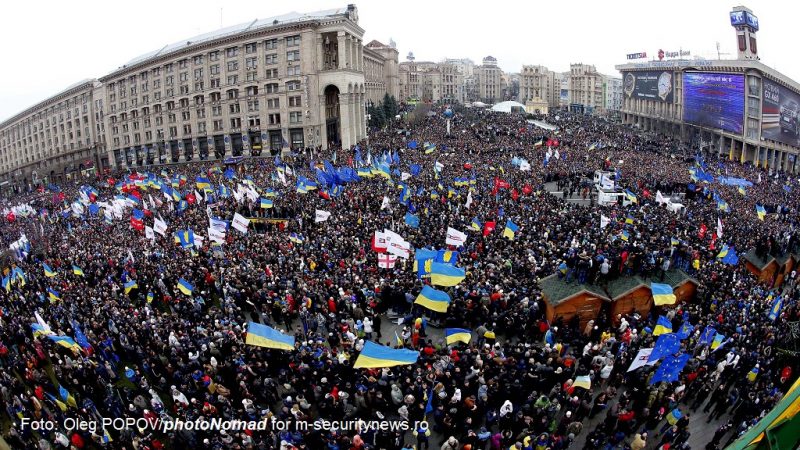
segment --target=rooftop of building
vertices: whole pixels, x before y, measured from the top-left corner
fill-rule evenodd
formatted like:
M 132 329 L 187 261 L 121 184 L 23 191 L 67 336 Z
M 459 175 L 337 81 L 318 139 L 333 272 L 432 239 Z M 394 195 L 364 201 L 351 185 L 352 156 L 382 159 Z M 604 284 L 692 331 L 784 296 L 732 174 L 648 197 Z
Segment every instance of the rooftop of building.
M 700 58 L 693 59 L 674 59 L 640 62 L 635 62 L 616 65 L 615 69 L 621 72 L 626 71 L 648 70 L 659 69 L 668 69 L 682 71 L 713 71 L 728 72 L 733 71 L 758 70 L 767 77 L 797 92 L 800 92 L 800 84 L 796 81 L 758 60 L 750 59 L 720 59 L 712 60 Z
M 94 83 L 96 79 L 88 78 L 72 84 L 47 98 L 40 101 L 33 105 L 1 122 L 0 123 L 0 129 L 1 129 L 19 120 L 41 108 L 51 102 L 68 93 L 88 87 Z
M 104 77 L 108 77 L 142 63 L 192 47 L 227 37 L 268 28 L 310 21 L 321 20 L 343 15 L 348 12 L 348 7 L 304 13 L 293 12 L 263 19 L 256 19 L 252 21 L 231 26 L 205 33 L 167 45 L 159 49 L 137 56 Z

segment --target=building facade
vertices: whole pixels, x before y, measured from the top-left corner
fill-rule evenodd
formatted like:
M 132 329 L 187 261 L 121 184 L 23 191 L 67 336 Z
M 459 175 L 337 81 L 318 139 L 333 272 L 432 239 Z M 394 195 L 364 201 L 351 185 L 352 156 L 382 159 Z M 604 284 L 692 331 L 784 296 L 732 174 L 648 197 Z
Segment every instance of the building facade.
M 0 124 L 0 181 L 24 185 L 48 179 L 56 182 L 90 166 L 102 169 L 247 155 L 257 156 L 268 150 L 274 152 L 309 147 L 351 146 L 366 137 L 365 104 L 383 97 L 385 93 L 399 95 L 397 49 L 374 42 L 367 48 L 361 43 L 364 31 L 358 24 L 358 10 L 353 4 L 344 8 L 304 14 L 293 13 L 230 27 L 173 44 L 136 58 L 99 80 L 86 80 Z
M 558 90 L 561 86 L 556 86 L 554 73 L 543 66 L 539 65 L 524 65 L 520 73 L 519 100 L 522 103 L 537 100 L 544 100 L 550 106 L 555 106 L 550 103 L 553 98 L 553 92 Z
M 572 112 L 591 113 L 597 110 L 602 110 L 605 100 L 603 88 L 603 76 L 596 69 L 594 65 L 578 63 L 570 65 L 569 89 L 569 107 Z
M 0 182 L 20 187 L 29 187 L 40 182 L 54 183 L 64 181 L 109 162 L 104 152 L 103 105 L 101 85 L 95 80 L 90 79 L 82 81 L 10 118 L 0 124 Z
M 779 170 L 798 173 L 797 156 L 800 151 L 800 137 L 796 113 L 792 115 L 787 105 L 800 104 L 800 84 L 758 61 L 749 60 L 688 60 L 654 61 L 646 63 L 625 64 L 617 66 L 623 76 L 623 101 L 620 113 L 623 123 L 631 124 L 643 130 L 672 135 L 698 148 L 714 151 L 729 158 Z M 715 83 L 715 91 L 726 93 L 725 99 L 711 98 L 702 94 L 706 83 Z
M 604 92 L 605 92 L 603 108 L 608 113 L 613 113 L 617 112 L 621 109 L 622 105 L 623 90 L 622 89 L 622 78 L 609 76 L 604 76 Z
M 400 64 L 400 92 L 403 100 L 419 100 L 425 102 L 464 102 L 465 91 L 463 77 L 456 65 L 448 63 L 437 63 L 429 61 L 415 61 L 413 54 L 409 54 L 408 60 Z
M 499 102 L 503 100 L 503 86 L 502 82 L 503 72 L 498 66 L 496 58 L 487 55 L 482 61 L 482 65 L 474 68 L 477 95 L 479 100 L 485 103 L 490 104 Z

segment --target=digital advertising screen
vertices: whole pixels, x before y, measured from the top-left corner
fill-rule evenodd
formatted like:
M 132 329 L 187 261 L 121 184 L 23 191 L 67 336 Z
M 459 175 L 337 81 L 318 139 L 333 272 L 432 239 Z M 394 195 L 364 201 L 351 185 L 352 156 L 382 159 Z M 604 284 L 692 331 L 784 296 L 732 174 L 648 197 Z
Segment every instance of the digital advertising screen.
M 623 90 L 626 98 L 630 98 L 652 100 L 670 103 L 673 103 L 674 81 L 672 71 L 638 71 L 636 72 L 627 72 L 623 74 Z
M 800 95 L 767 79 L 763 79 L 762 122 L 762 138 L 775 141 L 794 146 L 800 145 Z
M 727 131 L 741 135 L 743 131 L 744 97 L 744 76 L 739 74 L 700 72 L 684 72 L 683 77 L 684 101 L 684 121 L 693 124 Z

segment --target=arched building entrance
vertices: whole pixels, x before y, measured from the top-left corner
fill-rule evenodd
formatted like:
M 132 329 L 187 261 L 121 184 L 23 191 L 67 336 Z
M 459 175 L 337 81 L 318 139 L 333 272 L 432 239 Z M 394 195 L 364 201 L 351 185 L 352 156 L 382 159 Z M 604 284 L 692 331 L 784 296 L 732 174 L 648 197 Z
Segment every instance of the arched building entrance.
M 329 85 L 324 89 L 325 105 L 325 117 L 327 140 L 328 147 L 341 145 L 341 127 L 340 104 L 340 90 L 334 85 Z

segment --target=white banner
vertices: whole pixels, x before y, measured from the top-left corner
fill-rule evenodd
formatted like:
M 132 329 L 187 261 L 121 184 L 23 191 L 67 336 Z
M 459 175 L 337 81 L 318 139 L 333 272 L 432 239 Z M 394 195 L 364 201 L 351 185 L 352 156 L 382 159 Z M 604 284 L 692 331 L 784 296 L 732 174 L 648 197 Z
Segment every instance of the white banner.
M 384 196 L 383 199 L 380 209 L 382 210 L 388 207 L 390 202 L 389 198 L 386 196 Z
M 146 226 L 145 229 L 146 238 L 151 240 L 155 240 L 155 237 L 154 230 L 152 227 Z
M 164 236 L 166 235 L 167 228 L 167 224 L 163 221 L 157 218 L 155 219 L 154 220 L 154 226 L 153 228 L 154 232 Z
M 247 235 L 247 232 L 250 221 L 249 219 L 243 216 L 238 213 L 236 213 L 233 219 L 232 226 L 239 231 Z
M 206 230 L 210 240 L 220 243 L 224 243 L 225 241 L 226 235 L 224 231 L 221 231 L 215 228 L 210 227 Z
M 628 372 L 635 370 L 646 365 L 654 365 L 658 363 L 658 360 L 652 361 L 648 363 L 648 359 L 650 355 L 654 348 L 644 348 L 640 349 L 627 371 Z
M 603 215 L 601 215 L 600 224 L 600 228 L 602 229 L 609 225 L 610 223 L 610 219 L 607 217 Z
M 315 222 L 317 223 L 327 221 L 331 214 L 331 213 L 326 211 L 320 210 L 315 210 Z
M 465 244 L 467 238 L 467 234 L 450 227 L 447 228 L 446 242 L 447 245 L 462 246 Z
M 411 174 L 410 174 L 406 172 L 402 172 L 401 175 L 401 181 L 405 181 L 410 178 L 411 178 Z

